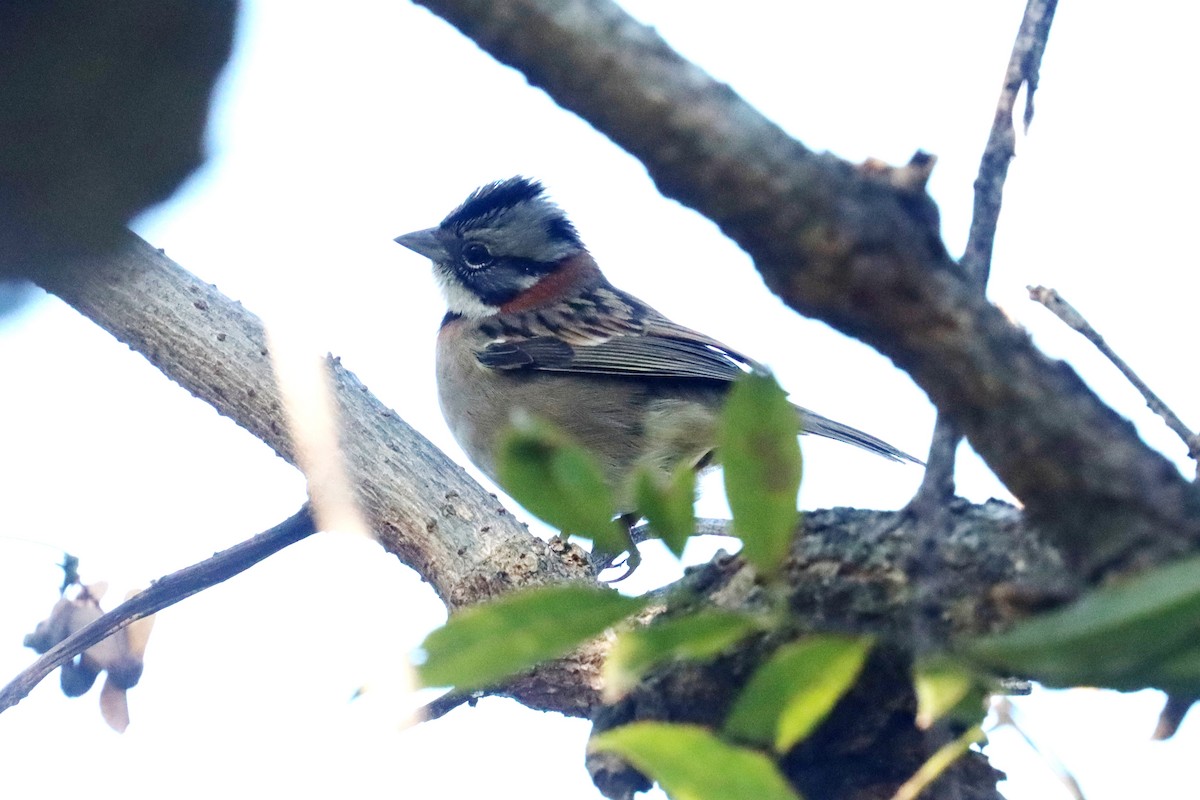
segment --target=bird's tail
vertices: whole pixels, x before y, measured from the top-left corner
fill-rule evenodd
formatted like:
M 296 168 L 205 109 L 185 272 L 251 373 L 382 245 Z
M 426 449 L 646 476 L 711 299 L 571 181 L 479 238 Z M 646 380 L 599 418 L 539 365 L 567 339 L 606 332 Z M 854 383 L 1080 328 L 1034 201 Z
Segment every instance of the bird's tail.
M 802 433 L 817 435 L 853 445 L 895 461 L 901 462 L 908 461 L 924 466 L 924 462 L 875 437 L 854 428 L 802 408 L 797 407 L 802 421 Z

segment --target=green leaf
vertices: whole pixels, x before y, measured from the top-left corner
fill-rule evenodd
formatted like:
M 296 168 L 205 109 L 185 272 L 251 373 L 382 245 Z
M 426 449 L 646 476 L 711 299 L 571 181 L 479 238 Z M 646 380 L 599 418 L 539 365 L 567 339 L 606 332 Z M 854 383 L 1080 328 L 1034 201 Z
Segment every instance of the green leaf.
M 938 658 L 919 663 L 914 667 L 913 678 L 917 697 L 918 707 L 916 723 L 919 728 L 928 729 L 938 720 L 947 715 L 978 725 L 985 713 L 983 700 L 987 693 L 976 675 L 959 663 L 945 658 Z
M 596 549 L 611 556 L 632 550 L 633 545 L 625 528 L 614 520 L 616 513 L 612 493 L 596 460 L 560 430 L 547 423 L 526 417 L 518 421 L 501 439 L 498 457 L 498 475 L 501 486 L 517 501 L 536 516 L 564 532 L 591 539 Z
M 1157 680 L 1172 681 L 1174 691 L 1200 693 L 1200 674 L 1185 665 L 1196 662 L 1194 652 L 1200 636 L 1200 557 L 1193 557 L 1092 592 L 1063 610 L 1035 617 L 1002 634 L 975 640 L 962 647 L 964 653 L 991 668 L 1028 676 L 1053 686 L 1089 685 L 1132 690 L 1156 685 Z M 1174 665 L 1164 673 L 1160 668 L 1168 663 Z
M 1194 646 L 1173 654 L 1156 665 L 1151 665 L 1147 676 L 1149 684 L 1176 695 L 1193 697 L 1200 694 L 1200 646 Z
M 647 520 L 652 530 L 677 557 L 681 557 L 688 538 L 694 533 L 696 528 L 694 509 L 696 486 L 696 472 L 690 465 L 680 465 L 668 479 L 663 480 L 659 473 L 649 468 L 640 468 L 635 479 L 635 501 L 638 510 Z
M 710 610 L 655 622 L 647 627 L 624 631 L 619 636 L 604 665 L 605 695 L 610 701 L 619 698 L 635 685 L 650 668 L 669 659 L 699 660 L 714 656 L 760 627 L 757 618 L 742 614 L 717 610 Z
M 856 681 L 873 643 L 869 637 L 851 637 L 835 635 L 816 635 L 782 647 L 756 672 L 735 702 L 725 725 L 725 732 L 733 737 L 756 743 L 772 744 L 782 754 L 807 737 L 828 714 L 837 702 Z
M 579 644 L 598 635 L 610 626 L 640 610 L 646 602 L 642 599 L 625 597 L 610 589 L 576 585 L 544 587 L 518 592 L 495 601 L 467 608 L 456 614 L 442 627 L 430 633 L 422 644 L 425 660 L 417 668 L 424 686 L 453 686 L 460 690 L 481 688 L 542 661 L 563 655 Z
M 763 575 L 772 575 L 784 561 L 798 522 L 797 497 L 802 465 L 798 440 L 799 416 L 773 377 L 766 374 L 754 373 L 743 376 L 731 388 L 721 417 L 718 434 L 718 456 L 723 467 L 725 487 L 733 518 L 734 533 L 743 540 L 742 554 Z
M 802 800 L 798 792 L 791 788 L 773 761 L 761 752 L 731 745 L 704 727 L 651 722 L 640 722 L 613 729 L 593 737 L 589 744 L 590 751 L 614 753 L 657 782 L 673 800 Z

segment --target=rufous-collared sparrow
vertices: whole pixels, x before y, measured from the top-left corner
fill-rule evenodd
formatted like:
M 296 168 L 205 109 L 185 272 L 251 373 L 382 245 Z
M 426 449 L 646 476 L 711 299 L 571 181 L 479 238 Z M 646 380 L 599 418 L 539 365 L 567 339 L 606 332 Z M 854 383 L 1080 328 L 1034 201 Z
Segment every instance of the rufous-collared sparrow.
M 478 188 L 435 227 L 402 235 L 396 242 L 430 259 L 448 308 L 437 338 L 437 380 L 442 411 L 454 436 L 474 463 L 495 481 L 497 440 L 519 409 L 559 426 L 597 457 L 624 513 L 635 512 L 631 479 L 639 465 L 648 465 L 667 472 L 683 462 L 698 467 L 708 464 L 714 452 L 716 417 L 730 383 L 759 364 L 713 338 L 673 322 L 606 280 L 570 221 L 537 181 L 516 177 Z M 845 442 L 897 461 L 922 462 L 871 435 L 798 407 L 803 432 Z

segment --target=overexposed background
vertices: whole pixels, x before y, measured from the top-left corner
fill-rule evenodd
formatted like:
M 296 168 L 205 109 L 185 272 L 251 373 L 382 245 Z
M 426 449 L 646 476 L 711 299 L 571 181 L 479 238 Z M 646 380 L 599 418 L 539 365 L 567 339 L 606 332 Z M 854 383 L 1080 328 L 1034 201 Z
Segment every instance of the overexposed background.
M 437 410 L 432 374 L 433 336 L 443 311 L 425 261 L 391 242 L 400 233 L 433 225 L 476 185 L 518 173 L 540 178 L 569 213 L 610 279 L 683 323 L 698 327 L 771 365 L 799 402 L 921 455 L 926 448 L 934 411 L 911 381 L 870 349 L 790 312 L 764 288 L 747 257 L 709 222 L 657 193 L 641 165 L 430 13 L 401 0 L 245 2 L 234 56 L 215 99 L 209 162 L 172 201 L 138 220 L 136 230 L 171 257 L 315 351 L 334 351 L 385 402 L 448 453 L 462 460 Z M 428 586 L 371 541 L 331 532 L 299 544 L 238 578 L 159 614 L 142 683 L 130 693 L 132 725 L 119 737 L 101 722 L 95 694 L 67 701 L 52 678 L 0 719 L 0 750 L 11 758 L 5 796 L 41 799 L 82 787 L 93 798 L 326 795 L 379 798 L 509 794 L 530 800 L 597 797 L 581 762 L 588 725 L 492 699 L 405 732 L 404 663 L 444 612 Z M 1061 290 L 1184 418 L 1198 425 L 1200 385 L 1189 362 L 1198 279 L 1188 231 L 1200 213 L 1194 145 L 1200 132 L 1190 95 L 1200 59 L 1193 41 L 1199 14 L 1191 6 L 1150 1 L 1137 9 L 1106 3 L 1062 5 L 1046 52 L 1032 133 L 1020 138 L 1006 193 L 989 294 L 1051 354 L 1066 359 L 1151 442 L 1189 471 L 1184 449 L 1095 351 L 1026 298 L 1025 284 L 1045 283 Z M 0 397 L 0 499 L 0 681 L 34 658 L 20 643 L 56 599 L 58 550 L 80 555 L 84 579 L 110 581 L 114 597 L 264 529 L 292 513 L 305 496 L 301 476 L 258 442 L 53 297 L 0 322 L 0 367 L 13 386 Z M 812 148 L 902 164 L 918 148 L 940 157 L 930 185 L 952 253 L 965 244 L 975 174 L 1023 3 L 1018 0 L 803 3 L 630 0 L 626 8 Z M 1192 718 L 1172 743 L 1148 742 L 1162 696 L 1039 692 L 1018 703 L 1030 733 L 1077 775 L 1088 798 L 1187 797 L 1200 730 Z M 802 506 L 900 507 L 918 484 L 921 473 L 832 443 L 806 439 Z M 1010 798 L 1067 798 L 1046 763 L 1008 732 L 990 747 Z M 1008 496 L 977 458 L 962 458 L 960 491 L 974 501 Z M 648 544 L 648 561 L 628 583 L 636 591 L 673 579 L 678 569 Z M 719 479 L 708 478 L 701 512 L 721 514 Z M 695 547 L 698 560 L 727 542 Z

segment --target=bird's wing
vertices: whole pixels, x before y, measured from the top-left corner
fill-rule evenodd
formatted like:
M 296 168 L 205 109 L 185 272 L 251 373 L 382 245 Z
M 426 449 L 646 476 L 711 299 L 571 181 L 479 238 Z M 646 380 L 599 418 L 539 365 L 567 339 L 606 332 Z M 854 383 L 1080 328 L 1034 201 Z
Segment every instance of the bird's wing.
M 631 296 L 607 287 L 587 294 L 577 302 L 554 309 L 522 313 L 519 318 L 501 319 L 495 325 L 497 335 L 476 354 L 481 364 L 500 370 L 532 370 L 614 376 L 710 380 L 728 383 L 757 365 L 751 359 L 711 338 L 673 322 Z
M 609 286 L 596 288 L 558 307 L 502 316 L 480 326 L 489 340 L 476 354 L 481 365 L 505 371 L 541 371 L 624 377 L 707 380 L 726 384 L 761 366 L 743 354 L 703 334 L 673 322 L 635 298 Z M 923 463 L 918 459 L 873 436 L 797 406 L 804 432 L 848 443 L 893 460 Z

